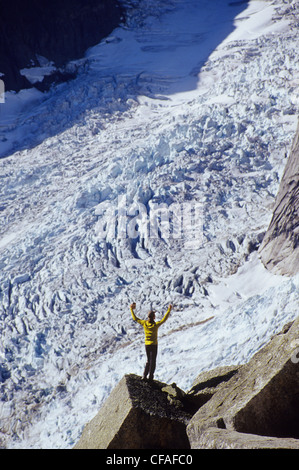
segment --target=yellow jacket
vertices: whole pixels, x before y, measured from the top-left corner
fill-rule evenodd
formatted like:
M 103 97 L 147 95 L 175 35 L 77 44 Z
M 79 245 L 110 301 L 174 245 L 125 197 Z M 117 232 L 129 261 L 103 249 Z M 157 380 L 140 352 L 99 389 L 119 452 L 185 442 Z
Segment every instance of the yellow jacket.
M 162 320 L 152 323 L 148 320 L 142 320 L 137 317 L 134 312 L 132 308 L 130 309 L 132 314 L 133 320 L 137 322 L 143 326 L 145 334 L 145 345 L 159 344 L 158 343 L 158 329 L 167 319 L 170 313 L 171 309 L 170 307 L 169 307 L 165 315 L 162 319 Z

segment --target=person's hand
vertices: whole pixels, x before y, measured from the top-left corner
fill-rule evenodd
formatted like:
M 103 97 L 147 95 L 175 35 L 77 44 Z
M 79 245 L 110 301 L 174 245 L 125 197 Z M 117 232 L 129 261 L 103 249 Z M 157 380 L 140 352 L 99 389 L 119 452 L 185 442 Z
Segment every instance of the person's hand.
M 136 304 L 137 303 L 133 302 L 130 307 L 131 309 L 135 309 L 136 308 Z

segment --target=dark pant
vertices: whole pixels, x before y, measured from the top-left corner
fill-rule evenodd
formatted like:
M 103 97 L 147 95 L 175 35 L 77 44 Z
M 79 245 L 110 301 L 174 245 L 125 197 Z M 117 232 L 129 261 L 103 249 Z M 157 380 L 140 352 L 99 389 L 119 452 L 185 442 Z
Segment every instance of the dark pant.
M 149 379 L 152 380 L 156 366 L 156 362 L 157 352 L 158 346 L 153 344 L 154 345 L 145 345 L 146 352 L 147 358 L 147 362 L 144 371 L 143 377 L 146 378 L 149 373 Z

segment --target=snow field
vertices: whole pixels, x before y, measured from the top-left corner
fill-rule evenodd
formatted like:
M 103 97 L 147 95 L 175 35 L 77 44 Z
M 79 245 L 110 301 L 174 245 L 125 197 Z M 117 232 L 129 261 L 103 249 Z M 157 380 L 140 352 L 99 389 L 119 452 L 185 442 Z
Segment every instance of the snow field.
M 222 23 L 209 2 L 165 2 L 144 1 L 143 9 L 131 2 L 132 12 L 127 26 L 115 30 L 109 39 L 88 51 L 84 67 L 76 80 L 59 86 L 44 96 L 31 91 L 26 97 L 21 93 L 7 100 L 7 113 L 1 116 L 2 132 L 1 154 L 14 153 L 1 160 L 0 319 L 1 336 L 0 365 L 2 440 L 8 448 L 70 448 L 75 444 L 85 423 L 94 416 L 113 387 L 125 373 L 142 373 L 144 363 L 143 332 L 132 322 L 128 307 L 134 299 L 141 317 L 153 306 L 161 315 L 171 301 L 176 308 L 160 331 L 159 355 L 156 378 L 188 389 L 199 372 L 219 365 L 244 363 L 286 323 L 297 316 L 298 296 L 298 279 L 270 275 L 261 265 L 256 250 L 271 218 L 271 211 L 297 123 L 298 107 L 298 40 L 295 20 L 298 3 L 251 1 L 247 8 L 233 7 L 222 1 Z M 104 224 L 103 207 L 116 208 L 119 196 L 126 196 L 129 205 L 140 201 L 149 213 L 154 204 L 203 204 L 203 243 L 196 249 L 187 249 L 183 239 L 151 238 L 140 232 L 135 239 L 99 236 L 99 224 Z

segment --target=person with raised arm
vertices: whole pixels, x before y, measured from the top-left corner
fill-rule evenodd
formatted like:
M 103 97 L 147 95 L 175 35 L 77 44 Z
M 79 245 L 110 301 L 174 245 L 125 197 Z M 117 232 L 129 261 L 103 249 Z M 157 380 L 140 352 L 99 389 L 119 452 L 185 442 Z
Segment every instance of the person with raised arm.
M 150 381 L 154 380 L 153 379 L 156 366 L 156 361 L 158 349 L 158 330 L 161 325 L 166 321 L 173 307 L 172 305 L 169 305 L 167 312 L 161 320 L 156 322 L 155 317 L 156 312 L 152 309 L 148 314 L 147 320 L 143 320 L 137 317 L 135 313 L 136 305 L 134 301 L 130 306 L 131 313 L 134 321 L 135 321 L 143 326 L 145 335 L 145 347 L 147 360 L 144 371 L 143 375 L 143 379 L 147 381 L 147 376 Z

